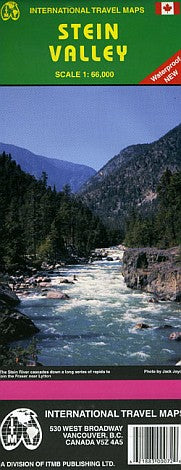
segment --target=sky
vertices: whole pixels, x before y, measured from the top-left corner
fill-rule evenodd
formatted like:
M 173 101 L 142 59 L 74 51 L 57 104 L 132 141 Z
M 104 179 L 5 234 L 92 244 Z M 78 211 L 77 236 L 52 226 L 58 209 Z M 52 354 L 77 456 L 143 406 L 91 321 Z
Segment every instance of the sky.
M 98 170 L 110 159 L 124 148 L 132 144 L 149 143 L 159 138 L 181 122 L 181 86 L 156 86 L 51 86 L 0 87 L 0 142 L 16 145 L 27 149 L 37 154 L 52 158 L 57 158 L 88 165 Z

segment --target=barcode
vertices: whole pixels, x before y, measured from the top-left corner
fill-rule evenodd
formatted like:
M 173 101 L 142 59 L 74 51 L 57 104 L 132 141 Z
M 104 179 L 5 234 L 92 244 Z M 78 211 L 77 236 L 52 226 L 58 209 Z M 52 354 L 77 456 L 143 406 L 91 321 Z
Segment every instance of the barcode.
M 181 425 L 128 425 L 128 465 L 137 464 L 154 464 L 181 464 Z

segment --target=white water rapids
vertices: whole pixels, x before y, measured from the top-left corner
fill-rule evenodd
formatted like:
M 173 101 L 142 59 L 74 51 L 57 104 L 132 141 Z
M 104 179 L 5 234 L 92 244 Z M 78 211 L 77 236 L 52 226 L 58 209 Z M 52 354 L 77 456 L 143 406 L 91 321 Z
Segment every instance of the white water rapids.
M 40 295 L 36 295 L 23 298 L 21 310 L 30 317 L 40 329 L 40 333 L 37 335 L 40 361 L 43 365 L 52 366 L 83 366 L 140 365 L 174 365 L 181 357 L 181 342 L 172 341 L 168 338 L 172 331 L 181 331 L 181 318 L 178 304 L 169 302 L 161 302 L 157 304 L 149 303 L 150 295 L 127 288 L 121 273 L 121 263 L 122 253 L 117 248 L 108 251 L 108 255 L 113 257 L 113 261 L 94 261 L 93 263 L 62 268 L 51 276 L 51 287 L 69 295 L 69 300 L 49 299 Z M 137 323 L 146 323 L 151 328 L 139 330 L 135 328 Z M 74 276 L 78 279 L 72 284 L 59 284 L 65 278 L 72 281 Z M 167 324 L 170 328 L 162 328 Z

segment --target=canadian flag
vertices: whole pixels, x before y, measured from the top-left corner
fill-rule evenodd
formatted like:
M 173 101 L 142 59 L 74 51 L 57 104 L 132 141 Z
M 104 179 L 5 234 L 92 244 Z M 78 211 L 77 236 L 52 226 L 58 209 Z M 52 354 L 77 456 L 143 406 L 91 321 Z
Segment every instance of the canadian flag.
M 180 2 L 171 2 L 167 1 L 169 2 L 156 2 L 156 14 L 165 15 L 171 15 L 180 14 Z

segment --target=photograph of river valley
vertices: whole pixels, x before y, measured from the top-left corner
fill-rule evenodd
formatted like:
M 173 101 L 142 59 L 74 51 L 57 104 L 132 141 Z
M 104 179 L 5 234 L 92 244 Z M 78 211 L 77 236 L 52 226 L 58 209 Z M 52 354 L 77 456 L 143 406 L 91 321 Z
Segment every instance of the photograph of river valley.
M 1 108 L 0 113 L 1 125 L 0 148 L 0 366 L 13 368 L 35 366 L 168 366 L 181 365 L 181 248 L 181 159 L 180 86 L 96 86 L 10 87 L 0 87 Z

